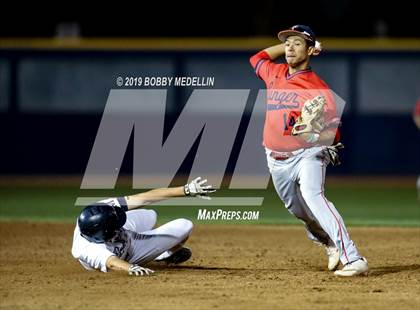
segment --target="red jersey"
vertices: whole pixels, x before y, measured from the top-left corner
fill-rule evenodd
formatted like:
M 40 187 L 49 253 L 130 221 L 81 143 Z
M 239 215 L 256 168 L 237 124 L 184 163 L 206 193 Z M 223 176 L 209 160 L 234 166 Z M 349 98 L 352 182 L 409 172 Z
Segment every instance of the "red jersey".
M 420 116 L 420 98 L 419 98 L 416 103 L 415 107 L 413 111 L 413 115 L 414 117 L 419 116 Z
M 255 71 L 256 75 L 265 82 L 267 90 L 267 103 L 266 114 L 263 137 L 263 145 L 272 150 L 281 152 L 288 151 L 292 151 L 313 146 L 297 136 L 292 136 L 291 133 L 296 118 L 300 115 L 304 102 L 319 95 L 323 95 L 326 99 L 326 104 L 324 108 L 324 116 L 327 127 L 331 124 L 338 124 L 339 119 L 337 117 L 335 100 L 327 84 L 312 71 L 310 69 L 297 72 L 293 74 L 288 74 L 288 64 L 277 64 L 273 62 L 265 51 L 262 51 L 251 57 L 250 61 Z

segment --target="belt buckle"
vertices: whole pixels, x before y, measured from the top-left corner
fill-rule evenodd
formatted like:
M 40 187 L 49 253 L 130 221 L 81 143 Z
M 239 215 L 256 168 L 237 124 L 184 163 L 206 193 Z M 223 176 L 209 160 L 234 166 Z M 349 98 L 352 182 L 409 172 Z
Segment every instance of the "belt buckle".
M 274 152 L 274 151 L 270 153 L 270 155 L 273 159 L 278 160 L 285 160 L 291 157 L 293 155 L 289 152 Z

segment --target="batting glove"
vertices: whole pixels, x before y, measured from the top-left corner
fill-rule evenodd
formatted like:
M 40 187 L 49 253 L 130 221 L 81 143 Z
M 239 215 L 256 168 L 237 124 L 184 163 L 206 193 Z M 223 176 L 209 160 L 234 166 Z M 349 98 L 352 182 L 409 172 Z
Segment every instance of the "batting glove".
M 330 162 L 333 166 L 337 166 L 341 164 L 339 157 L 338 151 L 344 148 L 344 145 L 340 142 L 334 145 L 326 147 L 326 152 L 329 158 Z
M 201 180 L 200 176 L 184 186 L 184 192 L 186 196 L 190 196 L 194 197 L 197 196 L 198 198 L 207 199 L 212 199 L 207 195 L 213 193 L 216 191 L 212 186 L 213 185 L 205 185 L 207 181 L 207 179 Z
M 149 275 L 154 272 L 153 270 L 146 268 L 140 266 L 135 264 L 131 264 L 133 265 L 130 265 L 128 271 L 129 275 L 141 276 L 145 275 Z

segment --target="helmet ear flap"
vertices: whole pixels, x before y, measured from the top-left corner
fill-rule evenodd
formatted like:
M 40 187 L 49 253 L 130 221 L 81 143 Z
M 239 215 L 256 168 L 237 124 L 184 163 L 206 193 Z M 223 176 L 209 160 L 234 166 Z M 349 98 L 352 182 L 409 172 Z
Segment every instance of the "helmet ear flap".
M 108 224 L 104 228 L 105 233 L 104 235 L 104 239 L 107 240 L 111 239 L 115 234 L 116 231 L 123 227 L 127 219 L 125 211 L 118 207 L 111 206 L 112 210 L 110 213 L 111 214 L 106 224 Z
M 118 207 L 114 207 L 114 209 L 116 213 L 116 222 L 117 226 L 116 229 L 119 229 L 123 227 L 127 219 L 127 217 L 126 213 L 122 208 Z

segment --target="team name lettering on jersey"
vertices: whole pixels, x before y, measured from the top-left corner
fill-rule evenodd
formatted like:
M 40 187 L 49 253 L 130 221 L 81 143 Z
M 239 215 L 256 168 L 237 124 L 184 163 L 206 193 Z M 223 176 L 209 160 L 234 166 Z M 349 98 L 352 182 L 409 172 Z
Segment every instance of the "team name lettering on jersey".
M 267 100 L 273 101 L 277 101 L 279 104 L 286 103 L 291 103 L 294 105 L 290 106 L 295 108 L 298 107 L 300 102 L 298 93 L 296 92 L 281 91 L 273 89 L 269 89 L 267 95 Z

